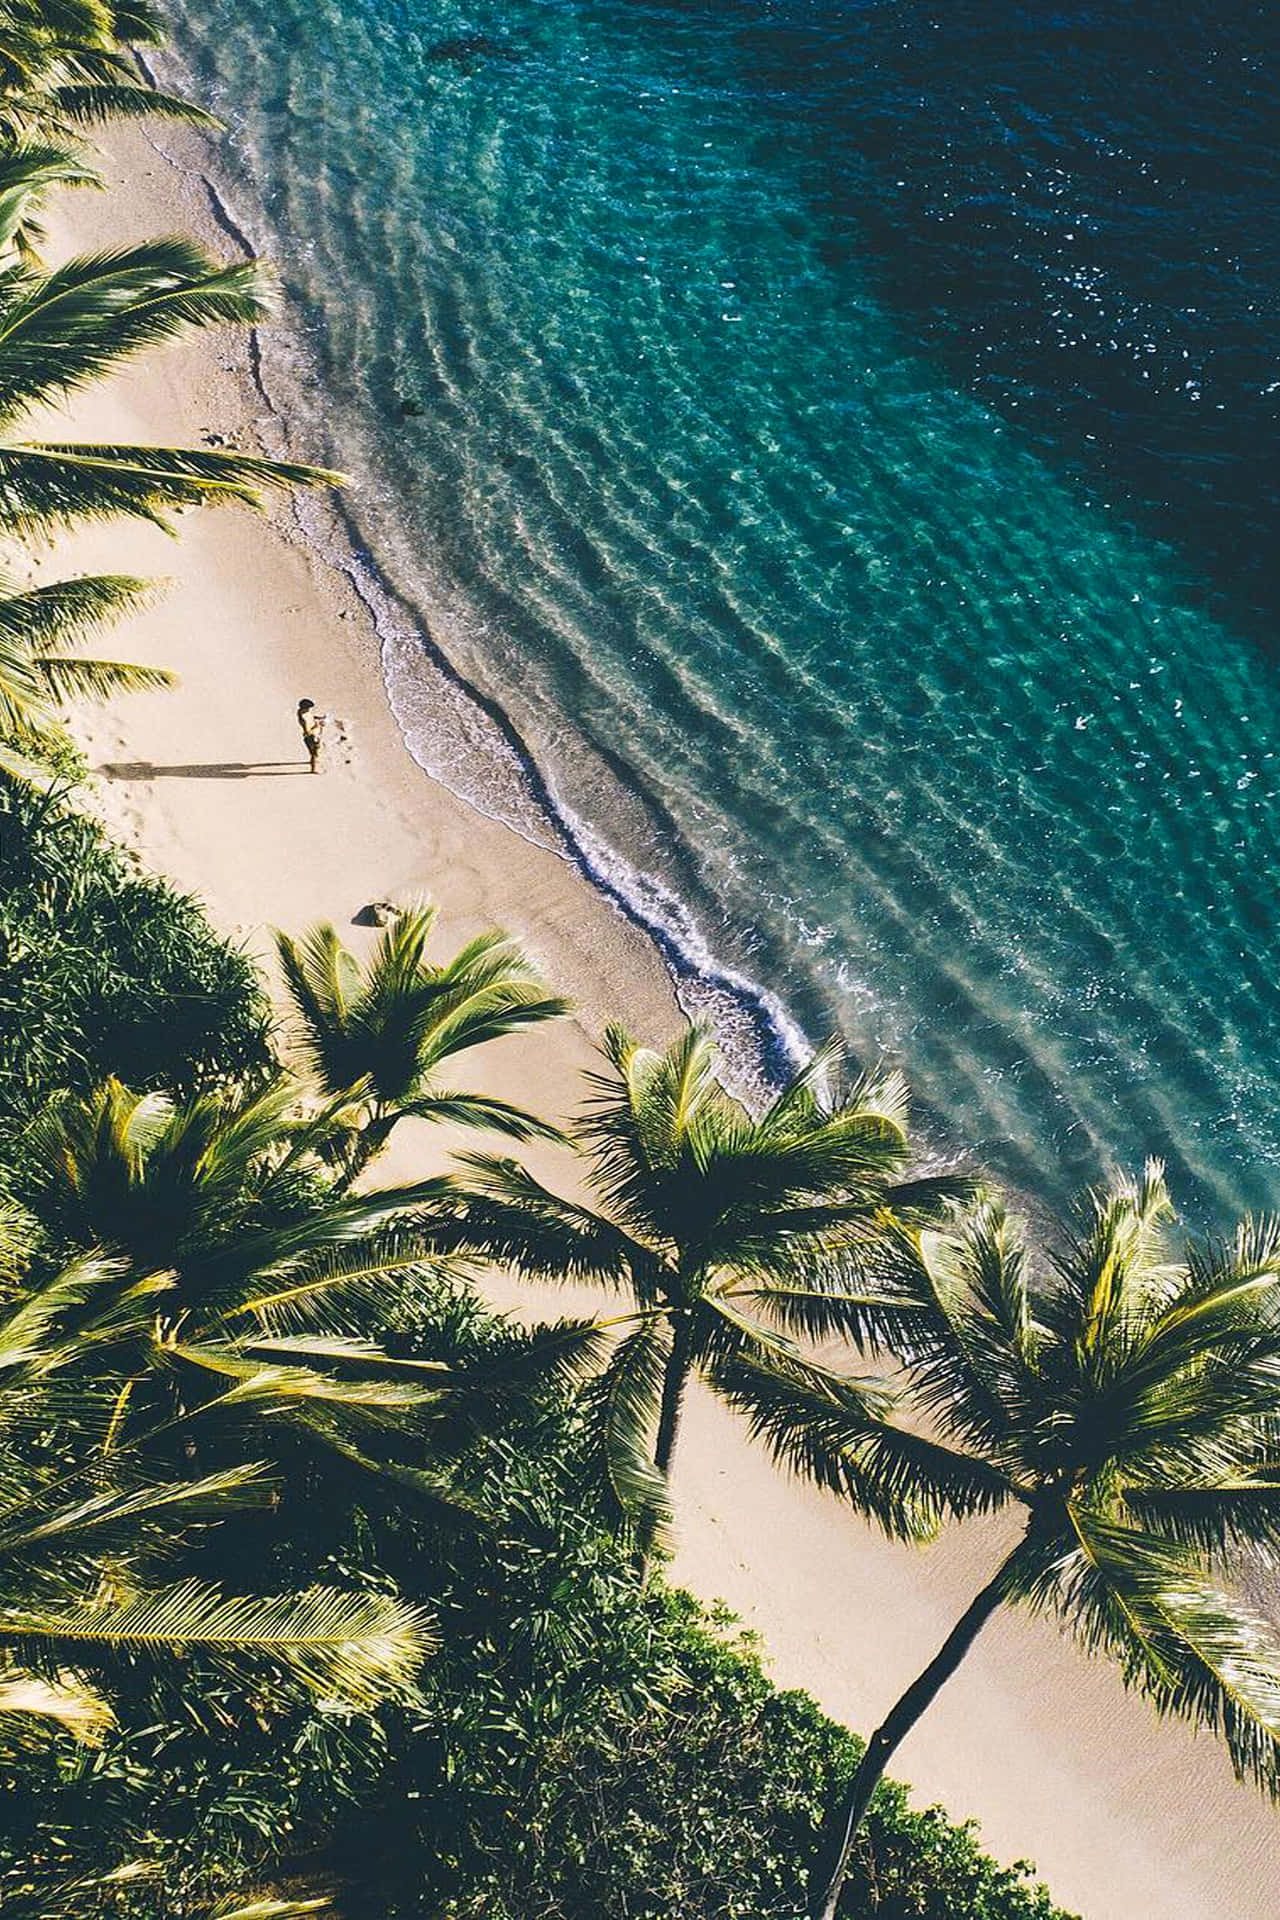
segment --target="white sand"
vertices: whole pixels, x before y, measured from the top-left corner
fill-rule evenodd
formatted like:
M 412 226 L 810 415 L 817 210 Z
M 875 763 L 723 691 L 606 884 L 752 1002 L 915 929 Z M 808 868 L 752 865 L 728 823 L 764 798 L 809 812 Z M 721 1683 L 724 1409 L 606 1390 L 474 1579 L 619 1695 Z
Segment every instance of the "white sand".
M 369 619 L 343 577 L 247 514 L 186 515 L 179 544 L 146 527 L 95 531 L 59 549 L 58 563 L 170 576 L 170 594 L 106 650 L 176 668 L 182 690 L 126 701 L 87 722 L 100 811 L 152 866 L 202 897 L 215 924 L 265 952 L 271 924 L 297 931 L 324 917 L 360 943 L 350 919 L 369 900 L 427 892 L 442 905 L 442 946 L 495 922 L 520 934 L 581 1011 L 573 1022 L 492 1048 L 472 1082 L 559 1116 L 572 1108 L 593 1031 L 618 1016 L 648 1038 L 667 1038 L 679 1014 L 656 952 L 562 861 L 465 808 L 411 763 L 386 705 Z M 999 1858 L 1032 1857 L 1060 1901 L 1096 1920 L 1271 1920 L 1280 1910 L 1269 1864 L 1277 1817 L 1233 1779 L 1213 1742 L 1158 1723 L 1106 1667 L 1080 1659 L 1050 1624 L 1009 1616 L 989 1628 L 965 1667 L 903 1750 L 896 1772 L 957 1815 L 976 1815 Z M 723 1596 L 762 1637 L 774 1673 L 852 1724 L 867 1727 L 925 1660 L 996 1561 L 1001 1529 L 974 1524 L 925 1554 L 887 1545 L 829 1501 L 776 1475 L 721 1408 L 695 1394 L 677 1462 L 678 1576 L 704 1597 Z M 226 337 L 161 354 L 74 410 L 74 431 L 108 439 L 193 440 L 212 427 L 249 446 L 262 404 L 247 378 L 245 343 Z M 140 134 L 113 136 L 110 175 L 126 189 L 60 206 L 57 248 L 87 247 L 173 229 L 212 233 L 197 177 L 167 163 Z M 353 757 L 316 780 L 303 771 L 293 707 L 304 693 L 350 720 Z M 384 1166 L 389 1178 L 438 1166 L 447 1138 L 404 1128 Z

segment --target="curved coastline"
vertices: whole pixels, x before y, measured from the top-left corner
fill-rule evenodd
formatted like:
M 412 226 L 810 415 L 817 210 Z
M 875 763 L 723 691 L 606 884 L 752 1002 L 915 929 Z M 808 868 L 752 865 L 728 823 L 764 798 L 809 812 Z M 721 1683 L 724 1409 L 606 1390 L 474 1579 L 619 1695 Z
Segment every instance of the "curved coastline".
M 1031 1852 L 1060 1895 L 1098 1920 L 1171 1919 L 1190 1910 L 1222 1920 L 1263 1920 L 1264 1863 L 1273 1840 L 1274 1817 L 1232 1785 L 1219 1752 L 1189 1747 L 1179 1729 L 1159 1729 L 1108 1668 L 1086 1668 L 1047 1624 L 1012 1617 L 978 1656 L 972 1675 L 903 1763 L 921 1794 L 982 1817 L 987 1843 L 1007 1858 Z M 994 1546 L 978 1525 L 923 1562 L 908 1549 L 882 1545 L 813 1495 L 784 1482 L 699 1400 L 679 1490 L 689 1522 L 676 1576 L 707 1596 L 720 1595 L 762 1633 L 779 1680 L 807 1688 L 849 1725 L 867 1724 L 893 1680 L 940 1631 Z M 421 785 L 373 679 L 363 617 L 315 636 L 326 648 L 350 634 L 380 734 L 386 734 L 386 786 L 339 777 L 315 793 L 307 781 L 239 782 L 213 788 L 192 779 L 165 780 L 150 790 L 147 831 L 160 834 L 166 810 L 182 830 L 166 868 L 210 897 L 227 928 L 340 916 L 390 877 L 369 845 L 367 825 L 393 824 L 397 792 Z M 293 584 L 262 614 L 252 594 L 234 595 L 231 674 L 202 624 L 152 628 L 157 654 L 186 639 L 192 691 L 148 719 L 141 702 L 123 725 L 136 730 L 113 797 L 124 811 L 148 760 L 205 760 L 211 747 L 255 762 L 296 741 L 291 708 L 301 683 L 289 658 Z M 422 870 L 448 872 L 469 913 L 501 912 L 525 879 L 520 869 L 486 877 L 480 870 L 510 830 L 481 824 L 477 807 L 470 816 L 487 830 L 486 844 Z M 206 594 L 222 571 L 238 589 L 238 535 L 224 526 L 190 528 L 183 546 Z M 528 867 L 541 862 L 585 906 L 595 902 L 562 862 L 530 847 Z M 645 948 L 608 908 L 599 909 L 595 931 L 612 921 L 625 936 L 627 969 Z M 244 875 L 241 845 L 251 835 L 265 850 L 254 884 Z M 1218 1861 L 1203 1838 L 1231 1822 L 1232 1857 Z M 607 996 L 580 996 L 585 1006 L 633 1011 L 614 983 Z M 291 572 L 318 574 L 301 562 L 303 529 L 291 522 Z M 233 668 L 247 659 L 254 700 L 244 701 Z M 149 771 L 226 775 L 225 767 L 151 767 Z M 329 837 L 344 832 L 356 842 L 341 857 Z M 349 575 L 332 597 L 350 602 Z M 211 684 L 223 711 L 206 709 Z M 386 868 L 406 872 L 395 849 Z M 663 990 L 659 1018 L 674 1014 Z M 236 364 L 237 393 L 250 392 Z M 280 644 L 258 646 L 263 631 Z
M 315 503 L 296 497 L 278 513 L 281 526 L 348 582 L 366 610 L 380 649 L 384 688 L 408 755 L 421 770 L 461 802 L 527 840 L 556 852 L 656 947 L 670 976 L 677 1001 L 689 1018 L 710 1023 L 721 1043 L 728 1081 L 748 1101 L 763 1099 L 811 1050 L 810 1038 L 776 992 L 718 960 L 688 907 L 657 880 L 639 873 L 561 801 L 510 713 L 459 667 L 437 636 L 429 609 L 418 607 L 380 562 L 351 502 L 339 497 L 318 512 Z M 403 680 L 398 686 L 393 655 L 397 647 L 412 657 L 404 671 L 427 669 L 480 720 L 491 742 L 490 771 L 501 756 L 516 787 L 506 806 L 481 794 L 478 781 L 460 779 L 425 751 L 404 713 Z M 252 181 L 240 174 L 233 183 L 220 172 L 218 134 L 186 134 L 201 150 L 182 157 L 151 130 L 145 136 L 158 157 L 201 188 L 213 225 L 247 257 L 274 258 L 270 212 L 256 201 L 253 208 L 266 244 L 256 243 L 248 222 L 232 205 L 235 194 L 253 195 Z M 288 377 L 271 360 L 258 329 L 249 330 L 249 376 L 276 429 L 283 437 L 291 420 L 308 418 L 306 388 L 319 374 L 296 381 L 287 406 L 274 396 L 271 382 Z M 149 81 L 198 96 L 192 72 L 170 49 L 171 77 L 139 55 L 139 64 Z M 315 355 L 305 331 L 284 314 L 281 323 L 289 352 L 307 365 Z
M 352 470 L 349 525 L 308 507 L 305 531 L 342 567 L 356 564 L 375 603 L 387 678 L 411 755 L 451 791 L 541 841 L 549 837 L 662 946 L 687 1006 L 714 1006 L 746 1068 L 802 1032 L 842 1031 L 856 1060 L 904 1063 L 929 1140 L 975 1151 L 1017 1192 L 1041 1188 L 1060 1207 L 1107 1167 L 1159 1153 L 1190 1216 L 1207 1228 L 1269 1205 L 1280 1140 L 1265 1034 L 1278 997 L 1251 945 L 1249 870 L 1269 857 L 1275 765 L 1257 724 L 1275 699 L 1269 677 L 1189 607 L 1161 557 L 1101 504 L 1080 501 L 1016 426 L 939 378 L 877 292 L 860 254 L 832 255 L 818 188 L 858 191 L 858 178 L 754 158 L 734 35 L 717 12 L 668 46 L 662 5 L 622 21 L 533 5 L 520 64 L 432 67 L 429 19 L 381 5 L 247 11 L 191 0 L 182 53 L 233 129 L 227 149 L 197 152 L 240 230 L 284 262 L 294 302 L 288 326 L 262 336 L 266 383 L 302 427 L 293 447 Z
M 360 523 L 358 491 L 321 501 L 301 494 L 269 510 L 284 538 L 299 543 L 348 585 L 365 611 L 379 652 L 382 689 L 409 761 L 467 808 L 564 861 L 656 951 L 684 1017 L 710 1025 L 721 1045 L 724 1080 L 748 1106 L 761 1106 L 784 1077 L 811 1053 L 815 1036 L 769 985 L 722 961 L 687 903 L 657 876 L 643 872 L 611 846 L 606 835 L 564 803 L 511 713 L 452 657 L 430 606 L 421 604 L 380 559 L 373 535 Z M 318 416 L 313 395 L 325 393 L 319 349 L 307 332 L 308 323 L 322 320 L 295 294 L 269 333 L 248 330 L 249 376 L 266 413 L 275 453 L 340 461 L 344 435 Z M 248 171 L 228 151 L 229 135 L 183 129 L 177 137 L 151 129 L 143 134 L 152 150 L 197 193 L 213 228 L 247 257 L 279 259 L 281 239 Z M 913 1087 L 913 1134 L 921 1164 L 987 1166 L 982 1146 L 966 1140 L 946 1110 L 924 1102 Z M 1035 1231 L 1052 1220 L 1052 1203 L 1038 1191 L 1031 1167 L 1005 1167 L 998 1177 Z M 448 705 L 467 750 L 454 765 L 431 747 L 427 730 L 407 708 L 414 699 L 435 711 Z M 198 78 L 171 44 L 160 63 L 138 60 L 151 82 L 200 99 Z M 678 830 L 657 795 L 643 793 L 641 807 L 679 848 Z

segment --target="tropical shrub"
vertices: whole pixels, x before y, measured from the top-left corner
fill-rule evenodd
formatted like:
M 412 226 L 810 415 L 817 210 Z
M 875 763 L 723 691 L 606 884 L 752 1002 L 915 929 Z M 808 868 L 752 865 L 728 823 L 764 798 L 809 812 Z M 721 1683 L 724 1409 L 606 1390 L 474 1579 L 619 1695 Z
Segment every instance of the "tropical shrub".
M 443 1532 L 390 1514 L 361 1532 L 362 1545 L 406 1592 L 426 1582 L 441 1641 L 423 1680 L 425 1715 L 391 1741 L 376 1800 L 340 1825 L 324 1858 L 347 1895 L 345 1911 L 387 1920 L 592 1920 L 604 1913 L 665 1920 L 793 1920 L 800 1891 L 798 1865 L 812 1858 L 825 1808 L 855 1768 L 863 1743 L 825 1717 L 808 1697 L 774 1688 L 747 1638 L 660 1579 L 638 1585 L 625 1552 L 581 1512 L 582 1452 L 591 1444 L 576 1416 L 550 1409 L 494 1449 L 489 1500 L 501 1489 L 501 1523 Z M 901 1920 L 1064 1920 L 1025 1868 L 1001 1869 L 982 1852 L 973 1829 L 910 1806 L 905 1789 L 890 1784 L 879 1793 L 840 1913 Z
M 86 1088 L 113 1070 L 140 1087 L 192 1089 L 222 1078 L 258 1075 L 268 1064 L 269 1011 L 251 962 L 215 934 L 193 901 L 138 871 L 127 855 L 64 797 L 42 796 L 0 775 L 0 1122 L 10 1137 L 4 1158 L 13 1159 L 16 1129 L 59 1088 Z
M 211 1536 L 205 1572 L 219 1578 L 230 1554 L 244 1583 L 283 1586 L 310 1568 L 345 1585 L 364 1583 L 426 1598 L 440 1639 L 421 1676 L 421 1705 L 355 1721 L 297 1705 L 244 1715 L 242 1698 L 225 1686 L 206 1694 L 210 1711 L 157 1716 L 149 1693 L 107 1752 L 45 1757 L 16 1792 L 0 1790 L 0 1894 L 32 1873 L 96 1875 L 131 1859 L 148 1865 L 91 1911 L 146 1920 L 203 1914 L 214 1895 L 237 1887 L 329 1889 L 339 1915 L 379 1920 L 583 1920 L 612 1912 L 653 1920 L 793 1920 L 799 1863 L 811 1857 L 824 1809 L 856 1767 L 862 1744 L 803 1696 L 774 1688 L 748 1639 L 658 1578 L 639 1586 L 625 1550 L 601 1531 L 577 1495 L 587 1439 L 571 1403 L 556 1393 L 497 1419 L 476 1449 L 471 1487 L 485 1520 L 370 1497 L 371 1482 L 326 1461 L 322 1482 L 286 1501 L 268 1526 L 260 1514 Z M 840 1907 L 847 1920 L 1067 1920 L 1025 1868 L 1000 1868 L 982 1852 L 973 1829 L 910 1806 L 905 1789 L 886 1784 L 878 1795 Z M 472 1370 L 511 1337 L 471 1297 L 440 1289 L 425 1316 L 401 1333 L 405 1353 L 433 1352 Z

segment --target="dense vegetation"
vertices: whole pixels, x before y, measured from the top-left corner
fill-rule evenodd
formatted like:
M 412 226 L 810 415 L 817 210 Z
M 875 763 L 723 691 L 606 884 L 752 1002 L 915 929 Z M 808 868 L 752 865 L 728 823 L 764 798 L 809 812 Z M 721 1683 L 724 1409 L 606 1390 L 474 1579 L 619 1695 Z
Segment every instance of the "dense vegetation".
M 6 1161 L 17 1154 L 20 1124 L 34 1116 L 57 1088 L 88 1089 L 114 1073 L 137 1088 L 168 1086 L 191 1091 L 207 1081 L 253 1074 L 267 1065 L 268 1009 L 250 962 L 214 937 L 195 904 L 144 873 L 65 797 L 12 782 L 0 793 L 0 1128 L 10 1143 Z
M 279 935 L 303 1079 L 276 1060 L 261 983 L 188 902 L 144 875 L 75 808 L 61 703 L 155 684 L 162 675 L 77 654 L 88 634 L 138 601 L 144 583 L 109 575 L 0 594 L 0 1900 L 5 1916 L 283 1916 L 328 1910 L 396 1920 L 660 1920 L 832 1920 L 1055 1920 L 1049 1894 L 882 1777 L 893 1753 L 999 1604 L 1048 1608 L 1166 1711 L 1219 1732 L 1240 1774 L 1280 1785 L 1280 1651 L 1234 1590 L 1242 1558 L 1280 1546 L 1280 1464 L 1273 1456 L 1280 1360 L 1280 1228 L 1251 1223 L 1223 1248 L 1181 1248 L 1158 1169 L 1093 1196 L 1044 1262 L 972 1175 L 915 1165 L 897 1076 L 842 1083 L 837 1055 L 823 1053 L 754 1115 L 724 1093 L 708 1036 L 692 1031 L 659 1053 L 611 1030 L 580 1115 L 557 1124 L 455 1084 L 460 1056 L 564 1011 L 515 944 L 496 934 L 435 960 L 430 913 L 408 908 L 361 957 L 326 926 Z M 139 85 L 127 49 L 160 33 L 148 0 L 0 0 L 0 536 L 13 546 L 72 524 L 323 482 L 329 476 L 233 451 L 27 443 L 8 431 L 26 414 L 182 331 L 261 318 L 270 304 L 257 266 L 224 267 L 175 240 L 44 267 L 40 209 L 49 192 L 94 178 L 81 130 L 113 114 L 192 111 Z M 928 1539 L 949 1519 L 1016 1506 L 1026 1518 L 1018 1543 L 866 1745 L 769 1681 L 749 1644 L 662 1579 L 668 1473 L 694 1378 L 724 1399 L 772 1454 L 899 1538 Z M 582 1160 L 573 1200 L 491 1150 L 458 1156 L 453 1174 L 384 1188 L 375 1163 L 395 1128 L 444 1118 L 515 1145 L 551 1137 Z M 488 1312 L 476 1288 L 485 1267 L 611 1292 L 608 1310 L 521 1328 Z

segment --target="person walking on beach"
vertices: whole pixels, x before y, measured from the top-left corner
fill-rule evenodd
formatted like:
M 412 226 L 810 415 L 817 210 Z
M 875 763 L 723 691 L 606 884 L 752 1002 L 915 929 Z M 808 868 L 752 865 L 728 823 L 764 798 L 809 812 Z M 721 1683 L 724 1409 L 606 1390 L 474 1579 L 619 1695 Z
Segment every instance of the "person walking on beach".
M 317 774 L 320 769 L 320 760 L 327 716 L 317 710 L 313 701 L 303 697 L 297 706 L 297 718 L 309 759 L 311 774 Z

